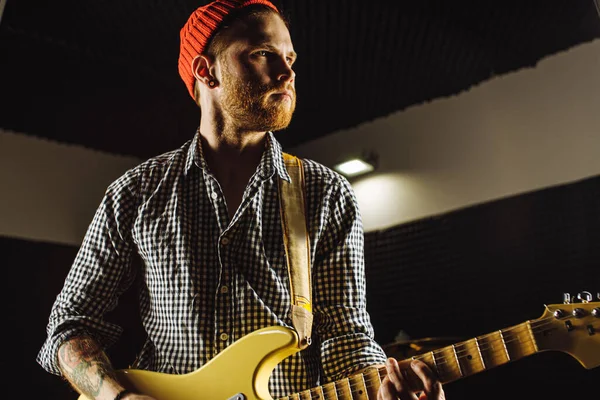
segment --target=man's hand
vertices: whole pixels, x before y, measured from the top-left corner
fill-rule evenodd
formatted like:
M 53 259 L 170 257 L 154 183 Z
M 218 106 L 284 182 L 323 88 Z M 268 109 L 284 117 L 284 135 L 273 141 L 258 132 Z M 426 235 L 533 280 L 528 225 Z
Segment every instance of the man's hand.
M 415 359 L 411 361 L 410 367 L 416 376 L 421 382 L 424 391 L 414 391 L 405 377 L 401 372 L 398 362 L 393 358 L 388 358 L 385 366 L 387 371 L 387 375 L 382 382 L 377 397 L 378 400 L 394 400 L 398 399 L 403 400 L 445 400 L 445 394 L 441 383 L 430 368 L 424 362 Z

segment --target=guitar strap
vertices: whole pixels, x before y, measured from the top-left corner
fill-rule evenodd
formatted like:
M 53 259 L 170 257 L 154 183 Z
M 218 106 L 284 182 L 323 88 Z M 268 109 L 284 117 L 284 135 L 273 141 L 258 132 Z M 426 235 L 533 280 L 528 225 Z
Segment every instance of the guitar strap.
M 311 298 L 312 288 L 310 276 L 310 248 L 306 217 L 304 175 L 302 163 L 299 158 L 283 152 L 284 164 L 291 179 L 291 183 L 279 178 L 279 194 L 282 229 L 290 279 L 291 298 L 292 302 L 291 307 L 292 323 L 300 338 L 299 347 L 305 350 L 311 343 L 311 333 L 313 317 Z

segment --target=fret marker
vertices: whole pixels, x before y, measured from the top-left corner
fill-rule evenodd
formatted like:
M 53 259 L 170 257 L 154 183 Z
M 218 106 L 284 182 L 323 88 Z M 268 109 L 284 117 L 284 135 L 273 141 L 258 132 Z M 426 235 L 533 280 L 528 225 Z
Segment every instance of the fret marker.
M 511 361 L 511 358 L 507 347 L 506 344 L 502 330 L 499 330 L 500 338 L 502 341 L 503 346 L 507 357 L 508 362 L 509 361 Z
M 475 338 L 475 343 L 477 347 L 478 352 L 483 368 L 487 369 L 485 361 L 483 357 L 483 355 L 481 351 L 481 348 L 479 344 L 479 339 L 477 338 Z M 491 348 L 493 348 L 492 346 Z
M 458 368 L 458 370 L 460 374 L 461 377 L 465 377 L 464 376 L 460 363 L 460 362 L 456 348 L 455 344 L 454 346 L 453 344 L 452 346 L 454 353 Z
M 436 359 L 436 355 L 434 351 L 429 352 L 431 353 L 432 358 L 435 369 L 438 376 L 439 377 L 441 378 L 441 372 L 438 366 L 437 360 Z

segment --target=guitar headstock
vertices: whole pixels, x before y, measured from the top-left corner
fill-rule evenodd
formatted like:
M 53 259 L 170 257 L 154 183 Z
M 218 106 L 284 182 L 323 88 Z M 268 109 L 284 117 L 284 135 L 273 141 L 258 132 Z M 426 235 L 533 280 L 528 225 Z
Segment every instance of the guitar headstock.
M 538 351 L 553 350 L 561 351 L 569 354 L 578 360 L 585 368 L 590 369 L 600 365 L 600 302 L 594 301 L 593 296 L 590 292 L 581 292 L 577 296 L 575 301 L 571 301 L 571 297 L 567 292 L 564 296 L 564 303 L 547 305 L 544 313 L 539 319 L 531 321 L 531 328 L 538 344 Z M 600 300 L 600 293 L 596 293 L 596 298 Z

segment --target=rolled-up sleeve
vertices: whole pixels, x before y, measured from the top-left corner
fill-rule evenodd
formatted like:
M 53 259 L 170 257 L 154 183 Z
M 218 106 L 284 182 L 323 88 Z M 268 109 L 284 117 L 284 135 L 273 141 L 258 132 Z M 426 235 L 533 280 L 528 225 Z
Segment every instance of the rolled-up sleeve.
M 130 270 L 132 247 L 130 237 L 136 206 L 136 197 L 138 180 L 136 170 L 130 170 L 109 186 L 90 224 L 62 289 L 53 304 L 46 330 L 47 336 L 35 360 L 47 371 L 57 375 L 61 374 L 57 361 L 58 348 L 66 340 L 72 337 L 84 335 L 92 336 L 105 348 L 114 343 L 122 333 L 122 327 L 104 320 L 104 315 L 116 307 L 119 295 L 131 284 L 135 274 Z
M 313 277 L 313 285 L 315 316 L 315 329 L 320 341 L 321 360 L 326 381 L 333 381 L 341 379 L 353 372 L 371 365 L 385 363 L 386 356 L 380 345 L 374 339 L 374 332 L 369 314 L 366 308 L 366 284 L 364 260 L 364 233 L 358 204 L 350 184 L 341 177 L 328 199 L 327 222 L 316 247 Z

